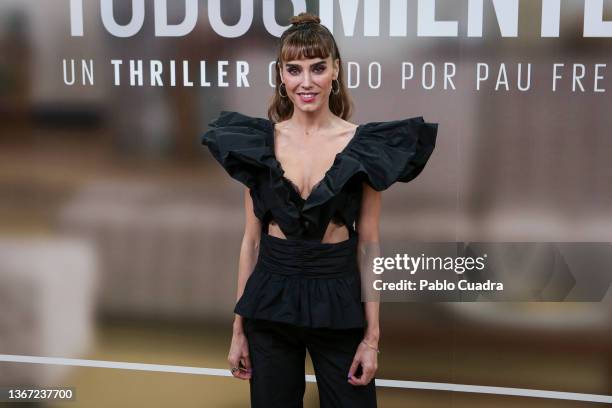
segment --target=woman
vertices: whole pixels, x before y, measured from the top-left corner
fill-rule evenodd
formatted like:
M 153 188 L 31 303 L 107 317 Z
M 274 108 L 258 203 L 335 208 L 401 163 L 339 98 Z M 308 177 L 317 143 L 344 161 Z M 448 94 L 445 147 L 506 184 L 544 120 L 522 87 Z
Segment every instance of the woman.
M 315 15 L 302 13 L 291 18 L 292 25 L 281 36 L 277 66 L 276 91 L 265 119 L 227 111 L 209 124 L 211 129 L 203 136 L 203 142 L 231 176 L 246 185 L 245 194 L 246 225 L 240 253 L 237 299 L 233 334 L 228 359 L 232 374 L 237 378 L 250 380 L 252 407 L 301 407 L 305 386 L 304 367 L 306 349 L 313 360 L 321 407 L 376 407 L 375 377 L 380 333 L 378 300 L 366 297 L 361 286 L 368 278 L 368 259 L 378 251 L 378 230 L 381 192 L 396 181 L 409 182 L 421 172 L 434 148 L 438 125 L 424 122 L 422 117 L 386 122 L 373 122 L 357 126 L 345 120 L 351 115 L 351 102 L 344 84 L 340 54 L 334 38 Z

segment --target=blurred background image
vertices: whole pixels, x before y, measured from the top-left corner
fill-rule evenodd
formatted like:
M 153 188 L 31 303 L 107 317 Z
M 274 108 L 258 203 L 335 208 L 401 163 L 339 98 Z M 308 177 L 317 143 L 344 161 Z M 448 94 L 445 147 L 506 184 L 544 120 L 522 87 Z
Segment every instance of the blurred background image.
M 231 331 L 240 245 L 244 225 L 243 186 L 228 176 L 199 141 L 209 122 L 226 109 L 264 118 L 273 90 L 271 64 L 276 58 L 278 38 L 268 32 L 263 16 L 265 7 L 274 8 L 277 25 L 285 26 L 298 5 L 318 14 L 320 3 L 333 3 L 333 27 L 356 108 L 350 122 L 363 123 L 421 116 L 440 125 L 436 149 L 422 174 L 409 184 L 397 183 L 384 193 L 380 229 L 383 252 L 391 254 L 412 243 L 445 242 L 612 242 L 612 116 L 610 112 L 612 44 L 609 38 L 587 38 L 583 33 L 585 0 L 561 1 L 559 37 L 541 37 L 542 1 L 520 0 L 518 37 L 502 36 L 492 1 L 484 0 L 482 37 L 467 37 L 468 0 L 435 0 L 435 20 L 458 22 L 458 37 L 417 37 L 417 1 L 353 1 L 355 17 L 340 13 L 340 1 L 199 0 L 196 27 L 184 36 L 156 36 L 154 1 L 144 0 L 144 22 L 136 34 L 122 38 L 110 34 L 101 20 L 101 1 L 1 0 L 0 5 L 0 203 L 0 354 L 76 358 L 226 369 Z M 612 395 L 612 297 L 604 286 L 602 302 L 397 302 L 381 304 L 381 351 L 377 378 Z M 249 384 L 229 377 L 6 362 L 0 361 L 0 386 L 75 386 L 76 402 L 37 404 L 41 406 L 100 407 L 117 406 L 248 407 Z M 597 403 L 486 394 L 378 387 L 379 407 L 592 407 Z M 211 26 L 208 8 L 220 3 L 222 21 L 230 27 L 248 16 L 243 7 L 253 5 L 252 23 L 245 34 L 234 39 L 219 35 Z M 406 34 L 390 37 L 390 3 L 405 4 Z M 113 12 L 118 25 L 130 25 L 133 1 L 113 1 Z M 168 24 L 180 24 L 185 18 L 187 1 L 167 1 Z M 83 36 L 71 35 L 71 7 L 82 3 Z M 150 86 L 151 60 L 161 61 L 163 86 Z M 130 60 L 143 62 L 143 86 L 130 76 Z M 318 407 L 316 385 L 308 382 L 304 406 Z M 605 266 L 588 271 L 572 270 L 577 281 L 582 273 L 609 278 L 612 271 Z M 248 87 L 237 82 L 238 61 L 248 62 Z M 366 36 L 366 21 L 380 20 L 380 36 Z M 612 2 L 604 1 L 603 21 L 612 21 Z M 553 92 L 553 64 L 561 64 L 558 81 Z M 530 65 L 530 89 L 521 92 Z M 538 280 L 545 271 L 536 270 L 525 278 Z M 175 61 L 176 83 L 171 85 L 171 61 Z M 455 74 L 450 85 L 443 75 L 450 68 Z M 201 85 L 201 60 L 209 84 Z M 185 86 L 184 65 L 194 85 Z M 478 82 L 477 75 L 488 69 L 488 79 Z M 403 83 L 403 68 L 413 75 Z M 571 76 L 581 76 L 580 86 Z

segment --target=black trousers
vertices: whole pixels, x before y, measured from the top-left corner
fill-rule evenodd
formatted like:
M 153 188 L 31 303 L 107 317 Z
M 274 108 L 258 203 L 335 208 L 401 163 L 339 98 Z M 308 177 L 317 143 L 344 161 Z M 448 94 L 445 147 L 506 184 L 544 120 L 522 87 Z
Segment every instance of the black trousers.
M 348 372 L 358 346 L 363 337 L 363 328 L 351 329 L 305 328 L 285 323 L 279 323 L 266 320 L 244 318 L 245 333 L 247 337 L 252 368 L 250 383 L 251 408 L 302 408 L 305 389 L 305 355 L 307 349 L 312 359 L 318 387 L 321 408 L 373 408 L 377 406 L 374 379 L 366 386 L 354 386 L 348 383 Z

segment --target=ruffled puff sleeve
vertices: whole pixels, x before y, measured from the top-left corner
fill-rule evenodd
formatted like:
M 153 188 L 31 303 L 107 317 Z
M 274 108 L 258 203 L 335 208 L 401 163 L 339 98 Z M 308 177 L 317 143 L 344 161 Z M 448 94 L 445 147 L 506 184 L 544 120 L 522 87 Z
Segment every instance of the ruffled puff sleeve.
M 266 142 L 266 125 L 262 119 L 248 116 L 237 112 L 227 111 L 222 111 L 219 117 L 208 123 L 209 130 L 201 136 L 201 143 L 207 147 L 215 159 L 231 177 L 239 181 L 251 189 L 255 186 L 259 175 L 269 164 L 270 157 Z
M 366 181 L 377 191 L 385 190 L 397 181 L 406 183 L 417 177 L 423 170 L 434 150 L 437 136 L 438 124 L 427 122 L 420 116 L 401 120 L 382 122 L 371 122 L 364 125 L 361 136 L 355 142 L 350 150 L 360 161 L 361 169 L 366 175 Z

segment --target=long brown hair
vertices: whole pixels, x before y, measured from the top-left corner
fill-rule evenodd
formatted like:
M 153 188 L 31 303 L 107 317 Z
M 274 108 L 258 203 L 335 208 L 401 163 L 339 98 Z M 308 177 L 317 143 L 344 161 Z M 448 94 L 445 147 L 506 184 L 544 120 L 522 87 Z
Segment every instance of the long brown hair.
M 339 72 L 337 80 L 339 84 L 339 90 L 337 94 L 331 93 L 329 99 L 329 107 L 331 112 L 345 120 L 351 117 L 352 111 L 352 102 L 345 85 L 343 68 L 339 50 L 332 34 L 325 26 L 320 24 L 320 18 L 313 14 L 304 12 L 290 18 L 291 26 L 280 36 L 279 50 L 275 68 L 276 74 L 276 83 L 274 95 L 271 99 L 268 111 L 268 118 L 274 122 L 285 120 L 291 117 L 294 109 L 293 104 L 289 98 L 280 96 L 279 89 L 282 83 L 282 79 L 278 67 L 286 61 L 304 58 L 326 58 L 331 55 L 332 60 L 339 59 Z

